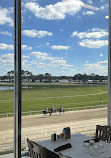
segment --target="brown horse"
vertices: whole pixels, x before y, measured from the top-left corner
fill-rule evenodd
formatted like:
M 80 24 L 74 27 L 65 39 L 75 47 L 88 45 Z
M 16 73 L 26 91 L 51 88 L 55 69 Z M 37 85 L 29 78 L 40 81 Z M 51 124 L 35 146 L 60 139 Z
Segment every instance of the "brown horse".
M 42 112 L 44 115 L 49 114 L 51 117 L 52 111 L 49 109 L 45 109 L 47 110 L 43 110 Z

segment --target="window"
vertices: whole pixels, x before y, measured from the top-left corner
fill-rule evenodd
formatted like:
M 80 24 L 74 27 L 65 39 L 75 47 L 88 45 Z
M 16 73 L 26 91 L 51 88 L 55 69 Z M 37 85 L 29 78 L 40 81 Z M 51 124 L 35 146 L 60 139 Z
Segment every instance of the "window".
M 21 0 L 22 12 L 22 28 L 21 32 L 22 36 L 22 71 L 21 69 L 22 80 L 22 149 L 27 147 L 26 139 L 29 138 L 35 140 L 49 139 L 52 132 L 60 133 L 64 126 L 70 126 L 72 133 L 79 132 L 83 133 L 85 128 L 85 133 L 89 135 L 88 130 L 92 130 L 92 135 L 94 134 L 95 126 L 98 122 L 99 119 L 100 124 L 107 124 L 107 106 L 108 58 L 108 3 L 104 0 L 97 1 L 87 0 L 47 0 L 49 1 L 43 0 L 39 1 L 33 0 Z M 1 147 L 1 153 L 5 151 L 6 152 L 13 149 L 12 145 L 13 143 L 13 124 L 14 102 L 13 98 L 14 94 L 13 86 L 14 80 L 14 47 L 13 38 L 13 1 L 2 0 L 0 7 L 1 16 L 0 23 L 0 65 L 1 69 L 0 82 L 0 88 L 10 88 L 6 91 L 0 91 L 0 122 L 4 124 L 1 127 L 1 138 L 2 142 Z

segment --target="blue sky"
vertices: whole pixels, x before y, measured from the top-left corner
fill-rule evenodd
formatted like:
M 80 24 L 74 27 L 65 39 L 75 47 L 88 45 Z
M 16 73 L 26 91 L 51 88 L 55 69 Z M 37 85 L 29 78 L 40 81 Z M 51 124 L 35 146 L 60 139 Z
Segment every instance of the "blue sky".
M 63 75 L 72 76 L 78 73 L 84 73 L 89 74 L 93 73 L 101 75 L 107 75 L 108 61 L 108 21 L 105 17 L 108 13 L 108 0 L 44 0 L 22 0 L 22 69 L 30 71 L 35 75 L 49 73 L 53 75 Z M 0 3 L 0 75 L 5 75 L 9 71 L 13 70 L 13 63 L 14 65 L 13 56 L 14 52 L 13 48 L 14 42 L 13 29 L 13 19 L 14 15 L 13 10 L 13 0 L 1 0 Z

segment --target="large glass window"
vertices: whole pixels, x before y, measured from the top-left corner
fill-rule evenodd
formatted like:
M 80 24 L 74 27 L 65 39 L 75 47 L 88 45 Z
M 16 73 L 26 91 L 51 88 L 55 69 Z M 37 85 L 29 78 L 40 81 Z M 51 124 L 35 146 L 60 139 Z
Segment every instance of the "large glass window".
M 96 124 L 107 124 L 107 85 L 108 43 L 108 20 L 104 17 L 108 15 L 108 2 L 102 0 L 98 1 L 86 0 L 88 1 L 80 0 L 65 0 L 61 1 L 57 0 L 25 1 L 22 0 L 22 45 L 24 45 L 24 49 L 22 53 L 22 65 L 23 73 L 22 110 L 23 114 L 22 121 L 23 124 L 22 128 L 23 140 L 27 138 L 35 140 L 48 139 L 52 131 L 61 132 L 63 127 L 71 126 L 72 132 L 87 132 L 91 128 L 94 135 Z M 60 113 L 58 109 L 64 108 L 64 113 Z M 53 111 L 51 115 L 49 114 L 51 107 Z M 47 115 L 43 115 L 46 111 Z
M 14 37 L 13 32 L 14 28 L 13 19 L 14 15 L 13 10 L 13 0 L 3 0 L 5 1 L 0 1 L 0 155 L 9 151 L 13 151 L 13 145 L 14 129 L 13 125 L 14 119 L 13 121 L 14 111 L 14 89 L 13 85 L 14 81 Z
M 72 133 L 79 132 L 94 135 L 96 124 L 107 124 L 107 98 L 108 54 L 108 21 L 107 17 L 108 13 L 108 1 L 102 0 L 98 1 L 88 0 L 43 0 L 39 1 L 35 0 L 22 0 L 22 31 L 21 29 L 22 37 L 22 149 L 27 147 L 26 139 L 29 138 L 36 141 L 45 139 L 49 139 L 52 132 L 61 133 L 63 128 L 69 126 Z M 14 48 L 13 25 L 13 1 L 5 0 L 1 0 L 0 7 L 0 126 L 0 151 L 1 153 L 13 150 L 13 124 L 14 102 L 14 93 L 13 89 L 14 75 L 14 63 L 13 52 Z

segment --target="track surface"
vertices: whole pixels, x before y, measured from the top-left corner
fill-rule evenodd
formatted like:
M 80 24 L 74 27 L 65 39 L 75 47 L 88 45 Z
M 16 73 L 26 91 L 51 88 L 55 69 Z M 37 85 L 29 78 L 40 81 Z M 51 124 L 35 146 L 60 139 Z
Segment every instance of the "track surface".
M 75 127 L 75 125 L 78 121 L 80 127 L 84 125 L 84 124 L 91 125 L 96 119 L 96 123 L 99 124 L 100 124 L 101 119 L 103 121 L 102 123 L 106 124 L 107 113 L 107 109 L 105 107 L 104 109 L 88 110 L 79 111 L 71 112 L 66 112 L 62 114 L 56 113 L 58 114 L 52 114 L 52 116 L 46 115 L 48 116 L 38 115 L 30 116 L 26 116 L 22 117 L 22 134 L 24 135 L 33 133 L 42 132 L 46 130 L 53 130 L 59 128 L 59 126 L 70 126 Z M 0 138 L 9 137 L 13 137 L 13 126 L 14 122 L 13 118 L 0 118 Z

